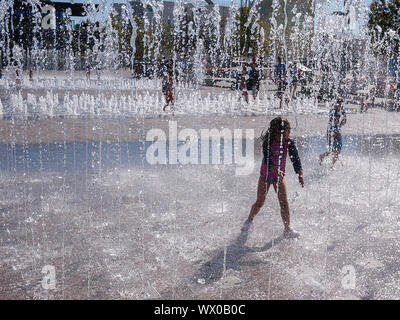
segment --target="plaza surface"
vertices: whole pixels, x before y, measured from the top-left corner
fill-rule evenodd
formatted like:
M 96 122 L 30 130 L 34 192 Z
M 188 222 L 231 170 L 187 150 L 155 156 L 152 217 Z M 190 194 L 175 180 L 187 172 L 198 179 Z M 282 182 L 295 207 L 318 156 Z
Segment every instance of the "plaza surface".
M 324 152 L 327 114 L 287 114 L 304 168 L 305 187 L 301 188 L 288 159 L 286 175 L 292 224 L 302 234 L 299 240 L 282 239 L 283 228 L 276 195 L 271 189 L 250 233 L 239 231 L 255 199 L 261 154 L 259 138 L 254 141 L 254 168 L 250 175 L 235 176 L 235 165 L 149 165 L 146 161 L 144 140 L 149 129 L 158 128 L 167 132 L 171 120 L 177 121 L 178 129 L 253 129 L 256 139 L 274 115 L 200 116 L 168 116 L 154 118 L 84 119 L 77 118 L 0 121 L 1 152 L 0 161 L 0 299 L 396 299 L 400 298 L 398 258 L 400 222 L 399 176 L 400 138 L 400 114 L 376 108 L 362 114 L 348 114 L 348 122 L 343 129 L 343 153 L 334 170 L 330 170 L 329 160 L 319 166 L 318 154 Z M 45 266 L 55 267 L 55 289 L 47 289 L 43 283 Z

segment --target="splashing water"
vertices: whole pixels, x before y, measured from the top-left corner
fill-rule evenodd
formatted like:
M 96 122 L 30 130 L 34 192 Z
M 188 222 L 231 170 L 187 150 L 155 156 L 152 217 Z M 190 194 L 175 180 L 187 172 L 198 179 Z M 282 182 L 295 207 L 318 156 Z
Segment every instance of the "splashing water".
M 43 2 L 39 0 L 0 1 L 0 220 L 1 298 L 78 299 L 96 298 L 139 299 L 281 299 L 398 298 L 398 266 L 399 196 L 400 114 L 395 111 L 398 105 L 387 66 L 395 53 L 386 49 L 384 56 L 375 54 L 400 37 L 395 31 L 375 28 L 380 40 L 373 42 L 364 20 L 368 8 L 363 1 L 301 1 L 234 1 L 209 3 L 201 0 L 154 1 L 147 0 L 110 4 L 104 0 L 87 0 L 83 5 L 69 0 L 70 7 L 62 16 L 56 4 L 54 25 L 44 23 L 53 19 L 52 13 L 43 12 Z M 240 233 L 240 228 L 257 196 L 256 190 L 262 154 L 259 137 L 276 115 L 289 119 L 304 171 L 305 189 L 301 188 L 288 160 L 285 177 L 292 224 L 301 232 L 301 238 L 295 241 L 283 240 L 279 201 L 271 188 L 250 233 Z M 333 167 L 331 157 L 319 165 L 318 156 L 326 150 L 328 115 L 338 96 L 343 96 L 348 119 L 342 130 L 343 151 Z M 260 76 L 259 89 L 253 97 L 250 85 L 239 91 L 242 66 L 250 69 L 254 63 Z M 165 72 L 173 79 L 175 103 L 163 111 L 166 101 L 162 89 Z M 285 83 L 280 97 L 275 69 L 278 56 L 286 66 Z M 248 161 L 252 170 L 244 175 L 236 175 L 241 160 Z M 248 92 L 248 103 L 241 99 L 244 90 Z M 220 136 L 214 139 L 204 134 L 210 132 Z M 46 271 L 54 267 L 55 279 Z M 332 14 L 329 7 L 334 7 L 340 14 Z

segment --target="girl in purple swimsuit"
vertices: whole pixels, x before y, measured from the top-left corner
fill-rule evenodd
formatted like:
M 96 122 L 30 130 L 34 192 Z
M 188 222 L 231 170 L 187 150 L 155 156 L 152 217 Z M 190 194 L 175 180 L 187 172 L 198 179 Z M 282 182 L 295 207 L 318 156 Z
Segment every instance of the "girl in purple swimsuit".
M 294 141 L 289 138 L 290 134 L 290 124 L 288 120 L 277 117 L 270 122 L 270 126 L 266 134 L 262 136 L 263 144 L 263 153 L 264 157 L 261 164 L 260 175 L 258 183 L 257 199 L 252 207 L 248 219 L 243 223 L 242 231 L 248 231 L 253 225 L 252 221 L 258 213 L 263 205 L 267 194 L 272 183 L 276 193 L 278 194 L 278 198 L 281 209 L 281 214 L 284 226 L 284 236 L 288 238 L 297 238 L 300 234 L 290 227 L 290 216 L 286 184 L 284 179 L 287 153 L 288 153 L 299 179 L 301 186 L 304 187 L 304 181 L 301 163 Z

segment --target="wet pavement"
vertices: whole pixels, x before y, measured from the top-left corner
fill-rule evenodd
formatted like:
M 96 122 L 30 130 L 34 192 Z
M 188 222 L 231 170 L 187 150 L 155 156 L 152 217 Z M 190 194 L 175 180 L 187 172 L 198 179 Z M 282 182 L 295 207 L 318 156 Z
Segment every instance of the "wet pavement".
M 251 175 L 235 176 L 235 165 L 147 165 L 144 156 L 146 147 L 141 140 L 101 143 L 95 141 L 15 145 L 11 143 L 1 144 L 0 187 L 0 299 L 396 299 L 400 298 L 398 258 L 400 220 L 399 175 L 399 134 L 344 134 L 343 153 L 334 170 L 330 170 L 329 159 L 320 167 L 317 155 L 325 150 L 324 134 L 298 134 L 305 129 L 300 125 L 294 134 L 305 172 L 305 189 L 301 188 L 288 161 L 286 178 L 293 226 L 303 235 L 297 240 L 282 239 L 282 226 L 276 194 L 271 190 L 251 232 L 243 233 L 240 228 L 255 200 L 259 166 L 261 159 L 259 140 L 255 146 L 255 166 Z M 48 289 L 44 281 L 48 267 L 55 269 L 55 289 Z

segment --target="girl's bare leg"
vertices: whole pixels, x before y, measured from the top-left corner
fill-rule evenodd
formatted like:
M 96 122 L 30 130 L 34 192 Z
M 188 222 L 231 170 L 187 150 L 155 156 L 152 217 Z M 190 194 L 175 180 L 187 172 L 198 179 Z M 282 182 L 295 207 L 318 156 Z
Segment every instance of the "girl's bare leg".
M 164 112 L 169 103 L 168 94 L 166 93 L 164 93 L 165 101 L 166 103 L 163 108 L 163 110 Z
M 278 198 L 281 209 L 281 215 L 283 222 L 285 230 L 290 230 L 290 217 L 288 200 L 287 195 L 287 190 L 285 180 L 281 180 L 277 183 L 279 183 L 278 190 Z
M 339 156 L 340 152 L 341 151 L 334 151 L 334 154 L 332 162 L 332 166 L 335 164 Z
M 248 100 L 248 94 L 246 91 L 245 94 L 244 93 L 246 103 L 250 102 Z
M 266 179 L 262 177 L 259 177 L 257 193 L 257 199 L 255 203 L 252 206 L 249 216 L 247 220 L 251 222 L 258 213 L 263 205 L 265 201 L 266 195 L 268 192 L 270 185 L 271 184 L 267 184 Z
M 326 156 L 327 156 L 331 153 L 330 152 L 326 152 L 324 153 L 319 156 L 320 164 L 322 164 L 322 162 Z
M 295 97 L 295 93 L 297 88 L 297 84 L 296 82 L 292 84 L 291 87 L 291 96 L 292 98 Z

